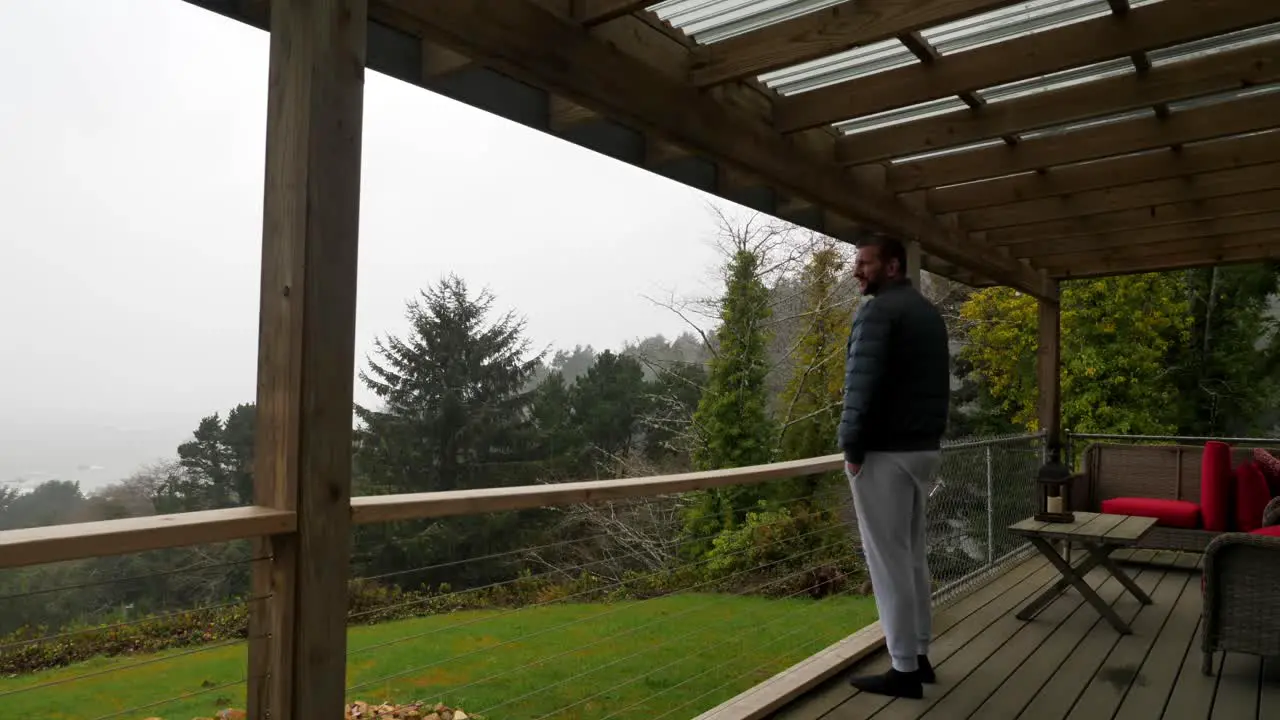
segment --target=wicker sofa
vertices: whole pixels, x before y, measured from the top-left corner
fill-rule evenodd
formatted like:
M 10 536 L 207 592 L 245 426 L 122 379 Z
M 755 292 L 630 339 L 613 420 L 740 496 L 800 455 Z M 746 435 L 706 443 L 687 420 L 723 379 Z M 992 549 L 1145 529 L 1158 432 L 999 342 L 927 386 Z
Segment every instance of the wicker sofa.
M 1074 510 L 1101 512 L 1104 501 L 1123 498 L 1181 501 L 1190 504 L 1200 504 L 1204 447 L 1187 445 L 1140 445 L 1095 443 L 1088 446 L 1084 453 L 1076 485 L 1072 488 Z M 1223 531 L 1206 530 L 1201 527 L 1172 527 L 1162 524 L 1149 533 L 1140 545 L 1145 548 L 1203 552 L 1210 542 Z M 1230 464 L 1234 466 L 1250 461 L 1252 448 L 1232 448 Z
M 1220 651 L 1242 652 L 1267 657 L 1280 657 L 1280 565 L 1280 498 L 1275 498 L 1268 504 L 1262 521 L 1264 526 L 1249 533 L 1231 532 L 1218 534 L 1205 549 L 1203 578 L 1202 669 L 1205 674 L 1212 674 L 1214 653 Z

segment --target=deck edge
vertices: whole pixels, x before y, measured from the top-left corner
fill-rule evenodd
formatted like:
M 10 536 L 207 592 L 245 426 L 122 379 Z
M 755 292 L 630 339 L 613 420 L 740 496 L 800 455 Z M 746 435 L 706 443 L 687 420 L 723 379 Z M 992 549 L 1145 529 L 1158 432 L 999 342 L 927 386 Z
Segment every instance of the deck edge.
M 697 716 L 694 720 L 763 720 L 841 672 L 852 667 L 862 660 L 884 648 L 885 638 L 879 621 L 874 621 L 851 635 L 709 710 Z M 935 604 L 935 611 L 972 593 L 1031 558 L 1027 547 L 1007 554 L 1001 564 L 976 574 L 966 587 L 953 589 Z
M 694 720 L 760 720 L 847 668 L 884 647 L 885 638 L 879 621 L 874 621 L 851 635 L 700 715 Z

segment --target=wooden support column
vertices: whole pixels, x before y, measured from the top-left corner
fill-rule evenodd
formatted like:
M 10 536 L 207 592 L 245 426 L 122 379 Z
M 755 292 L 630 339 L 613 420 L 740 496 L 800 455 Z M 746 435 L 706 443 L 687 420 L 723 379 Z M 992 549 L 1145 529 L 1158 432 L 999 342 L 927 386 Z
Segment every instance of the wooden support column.
M 1038 421 L 1041 430 L 1045 432 L 1050 454 L 1049 461 L 1061 460 L 1061 428 L 1060 367 L 1061 363 L 1060 332 L 1060 301 L 1040 299 L 1039 306 L 1037 367 L 1038 394 Z M 1054 297 L 1058 297 L 1056 281 L 1049 281 Z
M 250 626 L 249 717 L 294 720 L 340 717 L 345 691 L 346 609 L 349 546 L 354 343 L 364 70 L 366 54 L 367 0 L 272 0 L 271 13 L 255 465 L 255 504 L 297 512 L 297 533 L 270 537 L 258 545 L 271 558 L 254 565 L 254 597 L 270 596 L 253 604 Z

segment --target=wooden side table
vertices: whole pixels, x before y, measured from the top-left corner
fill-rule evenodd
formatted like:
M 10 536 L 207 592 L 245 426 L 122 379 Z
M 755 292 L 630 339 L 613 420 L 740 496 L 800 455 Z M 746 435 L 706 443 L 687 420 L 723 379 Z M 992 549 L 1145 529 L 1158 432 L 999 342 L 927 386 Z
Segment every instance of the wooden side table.
M 1061 573 L 1062 579 L 1024 606 L 1015 617 L 1029 621 L 1069 587 L 1074 587 L 1120 634 L 1129 634 L 1133 631 L 1115 612 L 1107 602 L 1103 601 L 1085 579 L 1085 575 L 1097 566 L 1102 566 L 1145 606 L 1151 604 L 1153 600 L 1109 557 L 1114 550 L 1135 545 L 1155 526 L 1155 518 L 1083 512 L 1076 512 L 1074 523 L 1047 523 L 1028 518 L 1009 527 L 1010 532 L 1027 538 Z M 1055 539 L 1082 546 L 1087 551 L 1082 559 L 1073 564 L 1063 557 L 1051 543 Z

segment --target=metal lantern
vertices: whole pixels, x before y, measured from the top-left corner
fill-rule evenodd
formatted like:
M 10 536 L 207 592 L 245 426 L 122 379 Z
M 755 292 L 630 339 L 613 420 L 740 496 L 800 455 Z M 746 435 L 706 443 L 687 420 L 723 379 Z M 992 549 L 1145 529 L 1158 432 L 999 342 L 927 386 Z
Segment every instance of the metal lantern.
M 1037 521 L 1057 523 L 1074 523 L 1074 516 L 1072 511 L 1071 490 L 1073 476 L 1069 468 L 1054 459 L 1040 467 L 1037 479 L 1039 490 L 1039 512 L 1034 516 Z

